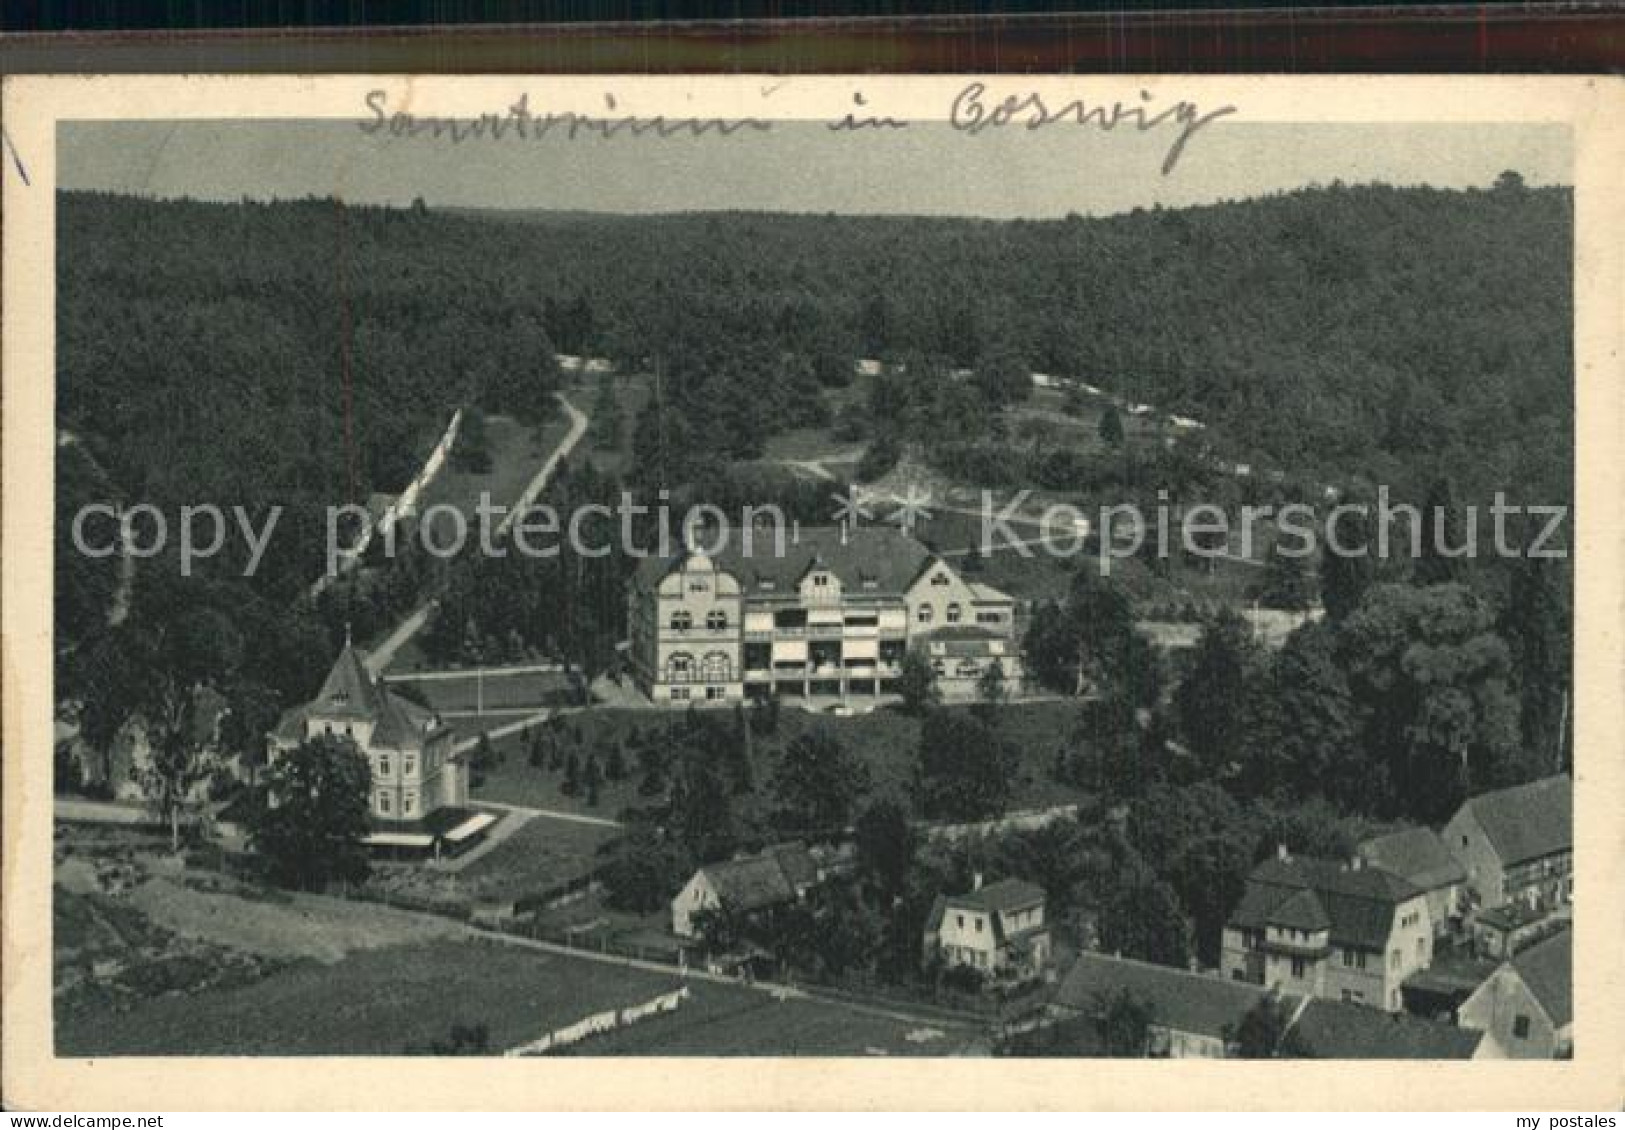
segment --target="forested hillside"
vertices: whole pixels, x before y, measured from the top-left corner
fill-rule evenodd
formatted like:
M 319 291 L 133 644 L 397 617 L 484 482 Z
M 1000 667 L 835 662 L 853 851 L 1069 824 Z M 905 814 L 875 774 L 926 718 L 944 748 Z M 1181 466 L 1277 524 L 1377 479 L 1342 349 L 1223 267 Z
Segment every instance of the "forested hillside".
M 195 578 L 175 578 L 172 562 L 144 562 L 132 602 L 136 622 L 162 623 L 173 608 L 217 617 L 257 679 L 293 696 L 317 627 L 287 611 L 322 568 L 322 506 L 401 489 L 461 403 L 533 419 L 552 409 L 553 350 L 610 356 L 628 371 L 658 371 L 667 418 L 640 417 L 633 440 L 656 433 L 690 452 L 751 457 L 769 433 L 826 419 L 822 388 L 851 381 L 856 357 L 901 361 L 910 387 L 941 376 L 927 425 L 939 447 L 965 446 L 997 418 L 949 370 L 1067 375 L 1207 422 L 1215 450 L 1309 479 L 1383 483 L 1415 501 L 1445 472 L 1463 504 L 1502 486 L 1526 501 L 1568 502 L 1572 462 L 1571 199 L 1567 189 L 1529 189 L 1509 173 L 1495 187 L 1469 192 L 1338 186 L 1204 208 L 1039 222 L 739 214 L 638 217 L 442 213 L 432 209 L 345 208 L 330 200 L 219 204 L 64 193 L 59 202 L 58 426 L 74 443 L 58 512 L 109 496 L 163 507 L 205 503 L 286 508 L 257 576 L 243 580 L 244 538 Z M 107 566 L 70 566 L 59 557 L 59 647 L 96 632 L 116 583 Z

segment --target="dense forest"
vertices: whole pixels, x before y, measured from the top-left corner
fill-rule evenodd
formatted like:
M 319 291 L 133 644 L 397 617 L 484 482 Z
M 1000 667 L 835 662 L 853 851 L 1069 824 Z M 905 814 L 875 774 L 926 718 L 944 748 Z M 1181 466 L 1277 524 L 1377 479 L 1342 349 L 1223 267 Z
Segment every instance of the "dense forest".
M 104 624 L 108 605 L 122 601 L 127 624 L 172 634 L 183 610 L 244 685 L 290 702 L 319 678 L 339 623 L 298 599 L 323 568 L 322 506 L 402 489 L 460 405 L 535 421 L 553 410 L 557 351 L 600 356 L 657 378 L 660 405 L 632 423 L 632 484 L 715 482 L 723 460 L 756 456 L 765 435 L 830 420 L 826 388 L 850 383 L 858 357 L 892 362 L 868 393 L 874 457 L 894 459 L 902 442 L 967 467 L 997 465 L 999 398 L 1024 393 L 1028 370 L 1076 377 L 1118 395 L 1203 419 L 1214 450 L 1313 481 L 1383 483 L 1416 502 L 1447 485 L 1460 505 L 1504 487 L 1515 499 L 1566 504 L 1572 495 L 1571 198 L 1567 189 L 1529 189 L 1511 172 L 1493 186 L 1467 192 L 1338 185 L 1207 207 L 1042 222 L 741 214 L 635 217 L 467 213 L 343 206 L 333 200 L 220 204 L 67 193 L 59 198 L 58 321 L 59 518 L 86 501 L 149 501 L 172 516 L 181 504 L 244 505 L 260 524 L 270 506 L 285 508 L 258 573 L 243 579 L 244 539 L 189 578 L 168 558 L 142 562 L 133 592 L 119 593 L 117 564 L 57 553 L 60 673 L 66 693 L 129 650 Z M 619 626 L 596 612 L 592 623 L 537 633 L 600 654 Z M 485 582 L 462 572 L 445 594 L 461 608 Z M 597 497 L 615 486 L 567 475 L 559 490 Z M 619 595 L 594 581 L 594 605 L 613 610 Z M 1058 477 L 1076 477 L 1063 452 L 1055 456 Z

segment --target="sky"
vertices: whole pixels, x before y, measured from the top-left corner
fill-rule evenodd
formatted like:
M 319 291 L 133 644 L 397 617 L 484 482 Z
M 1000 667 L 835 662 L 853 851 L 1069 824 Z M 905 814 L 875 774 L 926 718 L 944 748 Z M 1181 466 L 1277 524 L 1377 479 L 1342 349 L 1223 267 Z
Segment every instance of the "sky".
M 1107 215 L 1153 205 L 1182 206 L 1258 196 L 1333 181 L 1487 188 L 1503 169 L 1518 170 L 1530 184 L 1572 184 L 1571 137 L 1565 126 L 1540 124 L 1287 124 L 1219 121 L 1194 134 L 1170 175 L 1160 170 L 1177 128 L 1140 133 L 1057 127 L 1037 132 L 1001 128 L 970 137 L 938 122 L 887 133 L 834 134 L 817 123 L 777 123 L 771 133 L 724 137 L 479 139 L 456 145 L 445 139 L 366 136 L 353 121 L 68 122 L 59 127 L 58 187 L 216 200 L 292 198 L 337 195 L 355 203 L 409 204 L 418 196 L 432 206 L 640 213 L 727 210 L 1050 218 L 1068 214 Z

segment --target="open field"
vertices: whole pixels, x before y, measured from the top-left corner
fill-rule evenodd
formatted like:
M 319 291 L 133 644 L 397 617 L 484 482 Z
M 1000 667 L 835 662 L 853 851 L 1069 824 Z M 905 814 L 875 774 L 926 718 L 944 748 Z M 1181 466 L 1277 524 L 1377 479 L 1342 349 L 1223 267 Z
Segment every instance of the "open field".
M 406 686 L 418 691 L 432 709 L 441 712 L 462 712 L 483 710 L 538 709 L 566 705 L 571 685 L 563 672 L 529 672 L 517 674 L 480 674 L 471 670 L 455 677 L 416 680 L 398 669 L 390 677 L 391 685 Z
M 397 946 L 357 953 L 335 964 L 300 963 L 249 984 L 216 991 L 165 994 L 114 1014 L 73 1014 L 58 1017 L 56 1052 L 63 1055 L 284 1055 L 399 1054 L 444 1038 L 453 1024 L 487 1026 L 493 1055 L 598 1011 L 639 1003 L 676 986 L 678 976 L 544 953 L 470 935 L 463 940 Z
M 675 1012 L 590 1039 L 570 1050 L 580 1056 L 759 1056 L 768 1053 L 788 1056 L 951 1055 L 964 1053 L 982 1043 L 981 1033 L 962 1025 L 900 1018 L 823 1001 L 793 998 L 781 1000 L 762 992 L 698 982 L 691 986 L 692 998 Z
M 487 492 L 493 506 L 511 506 L 520 496 L 532 478 L 545 463 L 568 431 L 568 419 L 560 411 L 538 428 L 529 427 L 507 417 L 490 415 L 484 418 L 491 464 L 489 471 L 480 474 L 459 470 L 453 460 L 437 476 L 421 500 L 420 513 L 439 503 L 454 506 L 465 515 L 473 516 L 482 492 Z

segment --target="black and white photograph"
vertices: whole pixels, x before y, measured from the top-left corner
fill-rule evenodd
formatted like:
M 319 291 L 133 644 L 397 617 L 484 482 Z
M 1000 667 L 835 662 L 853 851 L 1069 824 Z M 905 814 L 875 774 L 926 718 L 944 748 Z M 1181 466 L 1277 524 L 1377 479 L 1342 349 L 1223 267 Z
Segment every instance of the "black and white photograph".
M 36 438 L 48 632 L 29 673 L 50 719 L 51 786 L 27 797 L 49 842 L 49 1056 L 112 1063 L 126 1057 L 731 1057 L 1563 1061 L 1586 1055 L 1575 922 L 1595 912 L 1618 927 L 1617 890 L 1577 888 L 1576 789 L 1619 745 L 1590 743 L 1576 661 L 1578 549 L 1577 130 L 1551 114 L 1292 120 L 1212 81 L 990 77 L 889 84 L 810 79 L 818 111 L 778 113 L 810 80 L 710 79 L 726 96 L 685 100 L 680 81 L 492 79 L 443 102 L 396 79 L 345 79 L 319 115 L 153 101 L 55 121 L 53 156 L 7 140 L 7 200 L 44 191 L 51 440 Z

